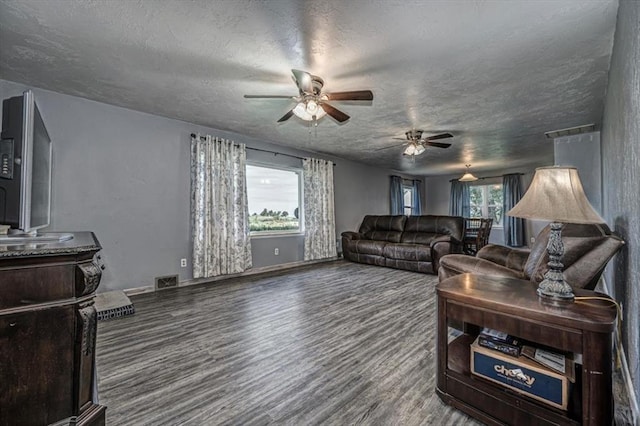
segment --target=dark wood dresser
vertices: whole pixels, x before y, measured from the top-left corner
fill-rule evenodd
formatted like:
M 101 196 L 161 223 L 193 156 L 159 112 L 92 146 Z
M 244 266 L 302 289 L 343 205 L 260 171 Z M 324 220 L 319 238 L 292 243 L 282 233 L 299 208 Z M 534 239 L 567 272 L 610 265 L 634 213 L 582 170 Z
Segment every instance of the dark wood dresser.
M 0 244 L 0 425 L 46 425 L 51 424 L 104 425 L 106 407 L 96 404 L 95 346 L 97 325 L 97 317 L 93 299 L 101 277 L 101 266 L 98 254 L 101 248 L 92 232 L 73 233 L 73 239 L 62 242 L 23 243 L 14 245 Z

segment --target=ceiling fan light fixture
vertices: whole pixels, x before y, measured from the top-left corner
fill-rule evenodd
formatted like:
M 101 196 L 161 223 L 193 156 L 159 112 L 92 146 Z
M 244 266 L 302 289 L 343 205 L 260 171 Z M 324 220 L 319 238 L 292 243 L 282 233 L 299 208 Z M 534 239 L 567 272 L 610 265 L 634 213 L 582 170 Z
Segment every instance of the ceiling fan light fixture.
M 416 155 L 416 145 L 413 143 L 409 143 L 406 147 L 403 153 L 405 155 L 411 156 Z
M 425 148 L 422 144 L 417 143 L 413 142 L 410 142 L 406 147 L 404 151 L 403 152 L 404 155 L 410 156 L 414 156 L 422 154 L 426 149 Z
M 461 182 L 469 182 L 476 181 L 479 179 L 473 175 L 470 171 L 470 164 L 466 164 L 466 171 L 461 178 L 457 179 Z
M 295 115 L 301 119 L 307 121 L 312 121 L 317 120 L 327 115 L 322 106 L 318 104 L 315 101 L 311 100 L 306 102 L 303 101 L 298 103 L 294 109 L 292 110 Z

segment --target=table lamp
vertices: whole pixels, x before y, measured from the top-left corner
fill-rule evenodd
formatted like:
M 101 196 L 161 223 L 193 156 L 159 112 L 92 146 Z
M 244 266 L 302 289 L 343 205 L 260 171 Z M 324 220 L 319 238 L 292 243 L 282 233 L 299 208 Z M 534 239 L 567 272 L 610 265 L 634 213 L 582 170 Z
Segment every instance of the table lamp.
M 605 222 L 590 204 L 585 194 L 576 168 L 552 166 L 537 168 L 530 186 L 522 198 L 507 214 L 511 216 L 528 219 L 549 220 L 551 230 L 547 246 L 549 258 L 548 264 L 549 270 L 544 274 L 544 279 L 539 285 L 537 291 L 539 296 L 556 301 L 573 301 L 574 295 L 571 287 L 564 279 L 562 259 L 564 248 L 561 237 L 562 223 L 601 223 Z

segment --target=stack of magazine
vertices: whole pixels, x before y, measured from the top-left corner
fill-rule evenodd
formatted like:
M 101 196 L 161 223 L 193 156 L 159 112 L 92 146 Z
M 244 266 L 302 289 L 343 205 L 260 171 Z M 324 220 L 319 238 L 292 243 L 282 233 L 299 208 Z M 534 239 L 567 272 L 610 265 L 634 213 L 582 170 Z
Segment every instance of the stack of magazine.
M 515 357 L 524 356 L 553 371 L 563 374 L 569 378 L 571 382 L 575 382 L 575 370 L 573 356 L 534 346 L 530 342 L 525 342 L 520 339 L 503 332 L 494 329 L 484 328 L 480 333 L 477 340 L 479 345 Z
M 508 335 L 508 334 L 494 329 L 484 328 L 478 336 L 478 345 L 501 352 L 514 357 L 519 357 L 521 353 L 522 343 L 518 338 Z

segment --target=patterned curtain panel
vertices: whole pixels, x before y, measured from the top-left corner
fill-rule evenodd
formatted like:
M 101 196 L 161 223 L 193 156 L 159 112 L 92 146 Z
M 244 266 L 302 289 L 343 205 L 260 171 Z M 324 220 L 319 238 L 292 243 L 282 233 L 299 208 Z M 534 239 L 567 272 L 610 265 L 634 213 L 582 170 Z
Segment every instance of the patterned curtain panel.
M 470 217 L 470 192 L 468 183 L 464 182 L 460 182 L 456 180 L 451 181 L 450 204 L 449 213 L 453 216 L 457 216 Z
M 413 215 L 418 216 L 422 214 L 422 183 L 418 180 L 413 180 L 413 201 L 412 199 L 413 206 Z
M 336 245 L 334 199 L 333 162 L 310 158 L 304 158 L 303 163 L 304 197 L 304 226 L 305 230 L 304 247 L 304 260 L 313 260 L 333 257 L 337 256 Z
M 503 212 L 507 212 L 519 202 L 523 195 L 520 174 L 509 174 L 503 176 Z M 505 215 L 503 221 L 504 240 L 506 245 L 514 247 L 520 247 L 525 245 L 524 226 L 524 221 L 523 219 Z
M 403 183 L 402 178 L 398 176 L 390 176 L 390 209 L 392 215 L 403 215 L 404 213 L 403 186 L 402 188 Z
M 246 188 L 246 152 L 244 144 L 236 144 L 232 141 L 214 138 L 209 135 L 202 139 L 198 134 L 191 142 L 191 206 L 193 250 L 193 278 L 202 278 L 242 272 L 251 267 L 251 248 L 249 235 L 248 206 Z

